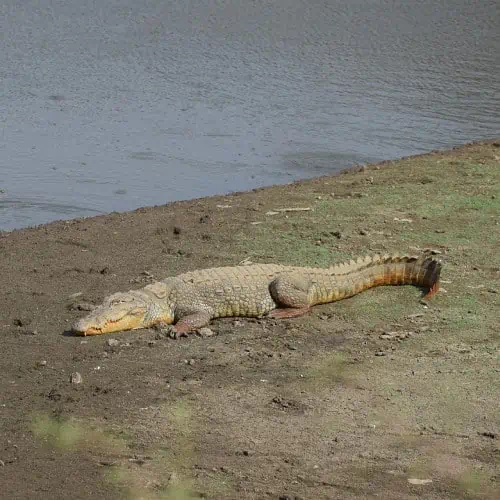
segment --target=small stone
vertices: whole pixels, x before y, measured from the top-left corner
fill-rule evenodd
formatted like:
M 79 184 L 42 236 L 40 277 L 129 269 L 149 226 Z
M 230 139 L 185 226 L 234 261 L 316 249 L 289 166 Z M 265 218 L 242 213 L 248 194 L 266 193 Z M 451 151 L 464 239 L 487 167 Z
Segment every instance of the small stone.
M 182 228 L 179 226 L 174 226 L 173 231 L 174 234 L 176 235 L 180 235 L 182 231 Z
M 5 466 L 5 462 L 2 460 L 0 460 L 0 465 L 1 467 Z
M 199 335 L 202 337 L 210 337 L 215 335 L 215 332 L 209 328 L 208 327 L 204 327 L 199 329 Z
M 411 314 L 406 317 L 411 320 L 412 319 L 414 319 L 419 318 L 424 316 L 424 313 L 414 313 L 416 314 Z
M 187 363 L 189 366 L 193 366 L 196 362 L 195 359 L 192 358 L 188 360 Z
M 117 339 L 111 338 L 106 341 L 107 345 L 111 347 L 115 347 L 120 345 L 120 343 Z
M 25 335 L 38 335 L 38 331 L 36 329 L 28 328 L 24 328 L 21 333 Z
M 233 320 L 233 326 L 237 327 L 241 327 L 245 325 L 244 324 L 243 322 L 239 320 L 235 320 L 234 322 Z
M 397 332 L 389 332 L 380 335 L 379 338 L 385 340 L 391 340 L 397 337 Z
M 45 366 L 47 365 L 47 361 L 46 360 L 42 360 L 38 362 L 37 365 L 41 367 Z
M 78 384 L 82 383 L 83 379 L 80 373 L 78 372 L 73 372 L 70 376 L 70 383 L 74 384 Z
M 386 356 L 386 353 L 383 351 L 377 351 L 375 354 L 375 356 Z
M 365 229 L 361 229 L 359 232 L 360 235 L 369 235 L 369 232 L 366 230 Z

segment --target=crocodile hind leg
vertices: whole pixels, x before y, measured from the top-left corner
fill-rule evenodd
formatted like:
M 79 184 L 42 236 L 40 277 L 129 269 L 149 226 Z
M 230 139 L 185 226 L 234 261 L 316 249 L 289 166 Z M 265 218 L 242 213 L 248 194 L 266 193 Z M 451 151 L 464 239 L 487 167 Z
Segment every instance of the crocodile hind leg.
M 311 310 L 310 292 L 312 283 L 309 279 L 290 275 L 282 275 L 270 283 L 269 290 L 273 299 L 279 307 L 270 312 L 268 316 L 274 318 L 292 318 L 301 316 L 307 313 Z

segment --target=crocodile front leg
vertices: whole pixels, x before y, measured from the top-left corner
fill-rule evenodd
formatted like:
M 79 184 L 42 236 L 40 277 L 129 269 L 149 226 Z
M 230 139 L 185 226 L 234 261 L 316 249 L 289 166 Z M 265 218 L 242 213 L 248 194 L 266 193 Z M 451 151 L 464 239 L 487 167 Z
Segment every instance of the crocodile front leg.
M 212 317 L 210 313 L 202 311 L 198 312 L 190 313 L 179 318 L 179 319 L 173 328 L 177 334 L 185 334 L 193 332 L 209 324 Z

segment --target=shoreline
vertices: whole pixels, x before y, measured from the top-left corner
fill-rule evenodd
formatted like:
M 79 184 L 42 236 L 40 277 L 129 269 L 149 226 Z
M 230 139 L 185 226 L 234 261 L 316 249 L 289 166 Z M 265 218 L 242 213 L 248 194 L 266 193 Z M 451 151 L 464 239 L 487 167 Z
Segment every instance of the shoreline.
M 248 193 L 261 191 L 280 186 L 288 186 L 317 181 L 324 179 L 333 178 L 350 173 L 354 173 L 362 169 L 379 167 L 393 164 L 402 161 L 419 159 L 434 155 L 445 155 L 455 151 L 470 147 L 492 144 L 500 144 L 500 137 L 496 138 L 472 141 L 464 144 L 459 144 L 447 149 L 435 149 L 428 152 L 412 155 L 390 160 L 382 160 L 378 162 L 359 165 L 357 164 L 334 173 L 316 177 L 296 180 L 289 183 L 281 184 L 272 184 L 243 191 L 236 191 L 225 194 L 218 194 L 196 198 L 191 198 L 169 202 L 161 205 L 147 205 L 131 210 L 116 212 L 115 211 L 98 215 L 78 217 L 67 219 L 59 219 L 43 224 L 6 230 L 0 230 L 0 235 L 17 231 L 34 229 L 55 223 L 76 220 L 85 220 L 109 216 L 111 214 L 121 213 L 122 214 L 133 213 L 145 209 L 149 209 L 185 203 L 196 202 L 218 198 L 224 198 L 232 196 L 240 196 Z

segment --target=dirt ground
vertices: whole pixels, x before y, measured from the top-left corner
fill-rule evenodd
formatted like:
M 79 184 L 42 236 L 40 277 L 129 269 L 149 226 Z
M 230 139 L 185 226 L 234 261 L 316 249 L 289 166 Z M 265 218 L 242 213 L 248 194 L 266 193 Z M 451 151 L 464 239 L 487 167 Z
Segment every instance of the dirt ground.
M 351 170 L 341 175 L 264 189 L 79 220 L 63 221 L 0 235 L 0 353 L 0 489 L 4 498 L 259 499 L 500 499 L 500 141 L 491 141 Z M 315 307 L 308 316 L 287 320 L 225 319 L 212 322 L 213 335 L 169 339 L 152 329 L 82 338 L 70 334 L 70 325 L 111 292 L 141 287 L 156 279 L 199 268 L 248 262 L 269 262 L 323 266 L 362 255 L 395 251 L 403 253 L 432 252 L 443 260 L 442 291 L 427 304 L 416 287 L 379 287 L 338 303 Z M 307 211 L 279 212 L 280 208 L 311 208 Z

